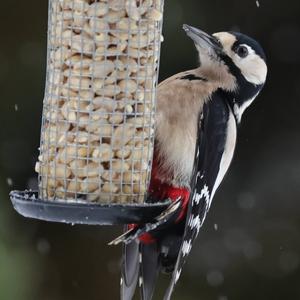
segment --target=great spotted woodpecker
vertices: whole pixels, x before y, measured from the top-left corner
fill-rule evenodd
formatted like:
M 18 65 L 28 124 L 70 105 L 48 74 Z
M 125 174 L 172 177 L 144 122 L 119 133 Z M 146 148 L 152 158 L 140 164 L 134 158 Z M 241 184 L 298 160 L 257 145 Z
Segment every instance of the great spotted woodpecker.
M 266 57 L 260 45 L 253 39 L 243 34 L 235 32 L 222 32 L 211 35 L 185 24 L 182 28 L 194 42 L 199 54 L 200 66 L 193 70 L 180 73 L 169 78 L 160 84 L 158 88 L 154 158 L 149 196 L 159 200 L 171 199 L 172 203 L 168 209 L 149 224 L 131 225 L 125 233 L 110 244 L 124 243 L 121 285 L 121 300 L 131 300 L 138 282 L 141 289 L 141 299 L 148 300 L 152 298 L 159 271 L 172 272 L 172 278 L 164 299 L 169 300 L 181 273 L 182 268 L 203 223 L 216 191 L 229 167 L 233 156 L 236 143 L 237 127 L 246 108 L 253 102 L 264 86 L 267 74 Z

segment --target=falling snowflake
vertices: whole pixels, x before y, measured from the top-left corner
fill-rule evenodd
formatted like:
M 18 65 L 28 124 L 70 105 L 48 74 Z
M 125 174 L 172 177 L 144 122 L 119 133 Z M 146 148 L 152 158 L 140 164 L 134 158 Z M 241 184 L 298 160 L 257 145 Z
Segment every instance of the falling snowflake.
M 7 178 L 7 183 L 9 187 L 10 185 L 10 188 L 13 184 L 13 180 L 11 178 Z
M 257 0 L 256 3 L 256 5 L 259 9 L 260 6 L 260 2 Z

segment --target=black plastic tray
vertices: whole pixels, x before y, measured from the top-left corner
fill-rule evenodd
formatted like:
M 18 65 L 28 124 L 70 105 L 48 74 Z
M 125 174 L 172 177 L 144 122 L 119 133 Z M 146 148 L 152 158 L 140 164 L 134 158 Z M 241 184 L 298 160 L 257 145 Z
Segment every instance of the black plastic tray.
M 105 225 L 116 225 L 136 223 L 146 223 L 150 221 L 165 210 L 170 205 L 170 201 L 156 203 L 134 204 L 123 205 L 119 204 L 99 204 L 70 201 L 54 200 L 56 201 L 45 201 L 38 198 L 38 192 L 34 191 L 11 191 L 10 196 L 11 200 L 16 211 L 20 214 L 25 217 L 54 222 L 74 224 Z

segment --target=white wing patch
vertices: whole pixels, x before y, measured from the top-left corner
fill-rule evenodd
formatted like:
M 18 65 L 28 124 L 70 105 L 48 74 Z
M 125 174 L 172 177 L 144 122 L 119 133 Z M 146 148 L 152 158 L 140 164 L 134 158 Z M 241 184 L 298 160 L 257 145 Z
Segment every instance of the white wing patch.
M 139 278 L 139 287 L 142 287 L 143 283 L 143 278 L 141 275 Z
M 175 283 L 177 283 L 180 277 L 182 269 L 176 271 L 175 279 Z
M 205 219 L 205 215 L 202 221 L 199 214 L 191 214 L 191 215 L 188 221 L 187 225 L 189 229 L 189 233 L 186 235 L 190 238 L 185 240 L 184 240 L 182 245 L 181 252 L 182 258 L 183 258 L 188 255 L 191 251 L 193 242 L 195 238 L 199 233 L 202 225 Z M 206 212 L 207 212 L 210 205 L 211 199 L 210 193 L 209 190 L 208 185 L 204 184 L 204 185 L 200 193 L 195 192 L 195 193 L 192 200 L 192 207 L 197 207 L 200 203 L 200 201 L 204 199 L 204 200 L 206 204 Z M 181 269 L 176 272 L 174 285 L 178 281 L 181 273 Z M 199 178 L 203 178 L 201 177 L 199 176 Z
M 197 235 L 200 230 L 201 226 L 201 221 L 199 215 L 194 216 L 192 215 L 191 215 L 188 223 L 188 227 L 189 225 L 191 229 L 196 229 L 197 231 Z
M 200 193 L 195 193 L 194 197 L 193 198 L 193 204 L 199 205 L 200 200 L 204 197 L 205 197 L 206 202 L 209 203 L 210 199 L 210 194 L 208 188 L 207 184 L 206 186 L 205 184 L 204 186 Z M 202 178 L 204 177 L 199 177 Z
M 190 241 L 184 241 L 182 247 L 182 255 L 185 256 L 189 254 L 191 250 L 192 246 L 192 240 L 188 240 Z

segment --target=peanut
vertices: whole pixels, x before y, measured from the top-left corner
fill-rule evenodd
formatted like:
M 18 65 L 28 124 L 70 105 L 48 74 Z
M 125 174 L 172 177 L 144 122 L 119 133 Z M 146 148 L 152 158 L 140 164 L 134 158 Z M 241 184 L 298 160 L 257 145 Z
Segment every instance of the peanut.
M 66 148 L 62 149 L 61 153 L 59 155 L 59 159 L 61 163 L 68 164 L 75 158 L 78 157 L 86 157 L 88 153 L 87 148 L 80 147 L 82 148 L 77 147 L 77 145 L 72 145 L 74 146 L 67 146 Z
M 83 89 L 89 89 L 92 84 L 92 81 L 88 78 L 84 78 L 77 76 L 70 76 L 68 79 L 67 84 L 72 90 L 79 91 Z
M 89 68 L 91 72 L 95 78 L 104 78 L 109 74 L 115 69 L 115 66 L 113 62 L 109 60 L 104 61 L 98 62 L 97 62 Z
M 118 191 L 118 187 L 115 184 L 111 183 L 106 183 L 108 182 L 104 183 L 103 188 L 102 186 L 102 191 L 105 193 L 115 193 Z
M 122 124 L 115 129 L 112 136 L 112 141 L 111 143 L 113 148 L 116 149 L 120 149 L 128 143 L 134 136 L 136 131 L 134 127 L 130 124 Z
M 125 8 L 125 0 L 110 0 L 108 3 L 110 9 L 115 10 L 113 11 L 118 11 L 126 9 Z
M 109 11 L 107 15 L 104 16 L 106 17 L 104 17 L 107 22 L 111 24 L 115 23 L 123 17 L 125 17 L 126 14 L 125 11 L 116 11 L 110 10 L 112 11 Z
M 61 164 L 55 164 L 57 165 L 52 165 L 50 168 L 50 176 L 61 179 L 64 178 L 69 178 L 71 176 L 71 172 L 70 168 L 65 165 Z
M 117 112 L 116 112 L 110 116 L 109 119 L 109 123 L 114 124 L 114 125 L 117 124 L 121 124 L 123 122 L 124 118 L 124 117 L 123 113 Z
M 137 6 L 137 2 L 134 0 L 126 0 L 125 6 L 127 14 L 130 18 L 136 21 L 139 21 L 141 17 L 140 12 Z
M 81 184 L 79 180 L 70 180 L 68 184 L 67 189 L 68 193 L 76 193 L 80 191 L 80 186 Z
M 119 172 L 124 171 L 128 171 L 130 167 L 129 164 L 121 160 L 114 160 L 110 165 L 111 170 L 114 171 Z
M 116 153 L 116 157 L 121 159 L 125 159 L 129 157 L 131 154 L 131 147 L 127 146 L 124 146 L 121 150 L 117 150 Z
M 94 150 L 92 154 L 93 160 L 95 162 L 107 162 L 111 160 L 113 156 L 112 150 L 110 145 L 104 143 L 99 146 L 99 147 Z
M 138 86 L 136 82 L 133 80 L 127 79 L 129 80 L 121 80 L 119 83 L 119 85 L 121 92 L 129 93 L 133 93 L 137 90 Z
M 88 35 L 80 34 L 82 35 L 74 35 L 70 41 L 69 46 L 71 47 L 71 51 L 73 51 L 73 53 L 90 54 L 94 52 L 95 46 L 94 42 L 90 37 L 89 39 Z
M 89 7 L 88 2 L 87 0 L 59 0 L 61 8 L 64 10 L 71 9 L 77 11 L 85 12 L 87 11 Z
M 84 193 L 91 193 L 95 191 L 99 188 L 99 182 L 97 177 L 93 177 L 91 178 L 86 178 L 81 182 L 80 187 L 81 191 Z
M 103 16 L 108 12 L 109 8 L 110 7 L 106 4 L 101 2 L 96 2 L 91 4 L 87 12 L 87 16 L 92 17 L 99 17 Z
M 151 8 L 153 9 L 150 9 L 146 15 L 146 16 L 149 20 L 156 21 L 161 21 L 162 19 L 162 15 L 161 11 L 157 10 L 159 9 Z
M 99 97 L 95 97 L 93 100 L 93 104 L 96 109 L 101 108 L 107 109 L 105 111 L 112 112 L 116 109 L 117 105 L 117 103 L 111 98 Z

